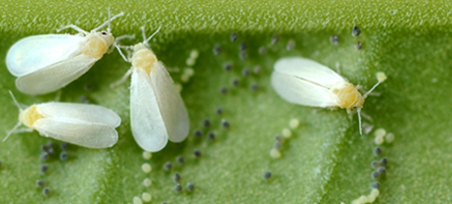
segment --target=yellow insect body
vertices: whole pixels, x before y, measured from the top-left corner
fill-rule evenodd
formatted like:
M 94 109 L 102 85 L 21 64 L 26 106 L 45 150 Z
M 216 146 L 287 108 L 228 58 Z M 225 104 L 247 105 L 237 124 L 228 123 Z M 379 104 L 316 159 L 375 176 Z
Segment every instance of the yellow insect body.
M 90 56 L 93 58 L 99 59 L 106 53 L 107 53 L 114 42 L 114 37 L 111 35 L 107 35 L 107 33 L 97 32 L 91 32 L 87 38 L 86 43 L 81 54 L 85 55 Z
M 140 43 L 134 46 L 134 53 L 132 59 L 132 66 L 143 70 L 144 70 L 149 76 L 151 72 L 151 68 L 155 65 L 154 64 L 157 60 L 156 56 L 151 49 L 149 49 L 142 43 Z
M 28 108 L 21 112 L 20 111 L 19 117 L 19 121 L 29 128 L 32 129 L 33 129 L 33 124 L 38 120 L 45 117 L 38 113 L 37 108 L 35 105 L 33 105 Z
M 335 89 L 332 90 L 333 93 L 337 95 L 338 99 L 337 100 L 338 106 L 341 108 L 349 109 L 356 108 L 361 108 L 363 105 L 365 99 L 364 98 L 354 85 L 350 83 L 345 83 L 342 87 Z

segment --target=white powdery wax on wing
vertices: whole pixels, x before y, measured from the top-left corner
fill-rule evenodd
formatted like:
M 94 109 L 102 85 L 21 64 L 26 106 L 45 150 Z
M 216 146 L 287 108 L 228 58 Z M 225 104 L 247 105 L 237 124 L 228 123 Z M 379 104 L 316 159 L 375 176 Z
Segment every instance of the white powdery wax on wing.
M 187 111 L 184 103 L 171 77 L 161 61 L 159 61 L 154 53 L 149 47 L 148 41 L 158 32 L 158 30 L 147 39 L 145 35 L 144 27 L 142 27 L 144 41 L 133 46 L 133 53 L 130 60 L 132 67 L 120 81 L 124 81 L 128 75 L 131 75 L 130 112 L 132 133 L 138 145 L 144 150 L 150 152 L 157 152 L 164 148 L 169 140 L 175 142 L 181 142 L 188 136 L 189 128 L 189 120 Z M 193 72 L 188 71 L 189 73 L 193 74 Z
M 275 63 L 273 72 L 271 76 L 271 85 L 280 97 L 289 102 L 301 105 L 326 108 L 331 107 L 338 107 L 347 109 L 349 113 L 353 109 L 357 110 L 359 118 L 359 128 L 360 134 L 362 134 L 361 119 L 361 112 L 365 99 L 372 90 L 387 78 L 381 73 L 376 77 L 380 80 L 373 87 L 373 88 L 363 95 L 362 95 L 354 85 L 350 83 L 343 77 L 326 67 L 312 60 L 299 57 L 287 57 L 279 60 Z
M 16 86 L 21 92 L 33 95 L 43 94 L 55 91 L 63 87 L 78 78 L 90 69 L 96 61 L 98 61 L 103 55 L 109 51 L 114 42 L 114 38 L 110 31 L 110 22 L 125 14 L 121 13 L 106 21 L 105 23 L 89 32 L 83 30 L 74 25 L 70 25 L 63 28 L 72 28 L 80 32 L 80 35 L 57 34 L 41 35 L 33 36 L 22 39 L 14 44 L 8 51 L 6 58 L 6 62 L 9 72 L 17 77 L 16 82 Z M 97 31 L 106 25 L 108 25 L 107 31 Z
M 32 105 L 24 110 L 20 108 L 18 103 L 10 92 L 20 112 L 19 117 L 19 121 L 13 129 L 9 131 L 3 142 L 22 124 L 26 126 L 31 131 L 35 129 L 42 135 L 66 142 L 90 148 L 104 148 L 113 146 L 118 141 L 118 134 L 115 129 L 120 125 L 121 121 L 120 117 L 114 112 L 101 106 L 85 104 L 65 103 L 51 102 Z

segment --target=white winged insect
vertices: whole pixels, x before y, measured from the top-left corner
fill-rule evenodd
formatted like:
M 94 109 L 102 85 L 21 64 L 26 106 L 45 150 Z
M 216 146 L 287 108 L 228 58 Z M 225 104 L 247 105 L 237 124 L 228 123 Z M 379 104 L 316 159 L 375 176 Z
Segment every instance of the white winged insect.
M 13 99 L 20 112 L 19 117 L 19 121 L 12 130 L 9 131 L 3 141 L 5 141 L 11 134 L 19 132 L 37 130 L 41 135 L 74 144 L 90 148 L 104 148 L 113 146 L 118 141 L 118 134 L 115 128 L 119 126 L 121 122 L 120 117 L 113 111 L 98 105 L 52 102 L 37 104 L 32 105 L 24 110 L 16 100 L 11 92 L 10 93 Z M 16 129 L 23 124 L 27 129 L 20 131 Z
M 132 62 L 132 67 L 124 76 L 121 80 L 113 85 L 123 82 L 131 74 L 130 112 L 131 127 L 134 138 L 140 147 L 145 150 L 151 152 L 155 152 L 159 151 L 165 147 L 168 140 L 175 142 L 181 142 L 188 136 L 189 126 L 189 120 L 187 111 L 179 92 L 175 87 L 173 80 L 164 66 L 157 58 L 149 46 L 148 41 L 158 32 L 160 28 L 152 35 L 146 39 L 144 27 L 142 29 L 144 41 L 128 48 L 133 50 L 132 58 L 127 61 Z
M 114 42 L 114 37 L 111 33 L 110 22 L 119 17 L 123 16 L 124 12 L 110 18 L 100 26 L 88 32 L 74 25 L 69 25 L 57 30 L 58 32 L 63 29 L 72 28 L 81 33 L 76 35 L 62 34 L 52 34 L 31 36 L 22 39 L 15 43 L 8 51 L 6 58 L 7 67 L 11 74 L 17 77 L 16 82 L 17 89 L 24 93 L 35 95 L 49 93 L 57 90 L 65 86 L 85 73 L 106 53 L 112 50 Z M 107 31 L 98 31 L 98 30 L 108 25 Z
M 279 60 L 275 63 L 273 72 L 271 76 L 271 84 L 280 97 L 292 103 L 308 106 L 327 108 L 328 107 L 336 107 L 345 108 L 350 113 L 353 108 L 357 109 L 359 120 L 359 131 L 362 135 L 361 118 L 361 111 L 366 97 L 382 82 L 387 78 L 382 72 L 377 74 L 378 82 L 369 91 L 362 95 L 354 85 L 348 82 L 348 80 L 336 73 L 327 67 L 320 64 L 312 60 L 299 57 L 287 57 Z

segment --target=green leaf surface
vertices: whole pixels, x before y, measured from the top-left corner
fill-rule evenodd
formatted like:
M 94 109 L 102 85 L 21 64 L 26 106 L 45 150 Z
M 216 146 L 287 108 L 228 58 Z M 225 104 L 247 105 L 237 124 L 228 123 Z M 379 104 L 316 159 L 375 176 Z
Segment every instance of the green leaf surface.
M 0 144 L 0 203 L 133 203 L 133 198 L 147 192 L 151 194 L 153 203 L 348 203 L 370 192 L 372 161 L 380 158 L 373 155 L 374 134 L 359 136 L 357 117 L 341 109 L 332 110 L 294 105 L 282 100 L 272 89 L 269 80 L 275 60 L 288 56 L 303 56 L 319 62 L 335 70 L 338 63 L 342 75 L 352 83 L 368 90 L 376 83 L 375 73 L 382 70 L 389 78 L 375 90 L 381 95 L 366 98 L 363 112 L 373 120 L 363 119 L 367 123 L 395 134 L 394 143 L 382 145 L 383 156 L 388 158 L 387 173 L 380 178 L 380 195 L 374 203 L 451 203 L 452 124 L 450 118 L 452 96 L 449 92 L 452 62 L 451 3 L 447 1 L 296 1 L 283 3 L 279 1 L 122 1 L 51 1 L 37 0 L 2 2 L 0 24 L 0 56 L 5 57 L 10 46 L 23 37 L 40 34 L 54 33 L 57 28 L 71 23 L 89 31 L 106 20 L 108 7 L 115 14 L 123 11 L 127 14 L 111 23 L 114 35 L 135 34 L 140 37 L 139 27 L 146 25 L 148 35 L 161 25 L 163 29 L 151 41 L 152 49 L 167 68 L 178 68 L 180 72 L 171 72 L 173 79 L 183 85 L 182 95 L 190 115 L 191 126 L 189 138 L 179 144 L 169 143 L 165 149 L 153 155 L 149 161 L 143 159 L 141 148 L 136 144 L 130 131 L 129 114 L 129 80 L 113 89 L 109 87 L 132 66 L 123 60 L 116 51 L 106 55 L 87 73 L 60 91 L 60 102 L 81 102 L 81 97 L 116 111 L 122 117 L 122 123 L 118 130 L 120 137 L 115 147 L 104 149 L 89 149 L 69 144 L 67 161 L 57 159 L 61 149 L 56 145 L 56 154 L 44 162 L 40 160 L 40 146 L 51 140 L 35 132 L 14 134 L 5 142 Z M 56 100 L 57 92 L 39 96 L 31 96 L 20 93 L 15 87 L 14 78 L 8 71 L 4 61 L 0 60 L 0 81 L 0 130 L 5 133 L 17 123 L 18 112 L 8 93 L 11 89 L 20 102 L 28 105 Z M 300 120 L 300 125 L 283 144 L 281 159 L 272 159 L 269 153 L 273 146 L 275 135 L 280 134 L 293 118 Z M 182 83 L 180 79 L 190 52 L 196 49 L 200 54 L 193 68 L 195 73 L 188 83 Z M 177 172 L 181 174 L 183 191 L 175 194 L 172 177 Z M 50 196 L 43 196 L 42 188 L 35 186 L 38 179 L 43 179 L 51 190 Z M 239 45 L 243 42 L 247 42 L 247 59 L 240 59 Z M 351 27 L 356 24 L 363 30 L 359 37 L 351 37 Z M 149 173 L 144 173 L 140 166 L 147 161 L 154 169 Z M 340 43 L 334 46 L 328 39 L 333 35 L 338 35 Z M 272 177 L 266 181 L 261 178 L 265 170 L 272 171 Z M 195 190 L 189 193 L 184 186 L 189 182 L 195 183 Z M 198 129 L 203 131 L 203 138 L 195 138 L 191 133 Z M 173 169 L 167 172 L 162 167 L 168 161 L 173 163 Z M 221 45 L 221 54 L 216 56 L 212 53 L 215 45 Z M 236 42 L 229 41 L 232 30 L 239 34 Z M 231 123 L 229 130 L 221 127 L 222 118 Z M 203 128 L 203 119 L 209 119 L 213 125 L 209 128 Z M 41 164 L 48 164 L 49 169 L 45 174 L 39 171 Z M 198 148 L 202 153 L 201 158 L 195 158 L 192 152 Z M 147 187 L 142 184 L 145 178 L 152 179 L 152 185 Z M 222 68 L 227 62 L 233 65 L 229 73 Z M 206 135 L 213 131 L 217 138 L 211 142 Z M 178 164 L 175 159 L 179 156 L 185 157 L 185 164 Z M 290 41 L 295 43 L 295 48 L 289 51 L 285 48 Z M 241 81 L 238 87 L 231 86 L 231 81 L 236 78 Z M 123 44 L 134 44 L 142 40 L 138 37 Z M 280 38 L 276 44 L 270 43 L 275 33 Z M 362 41 L 363 50 L 356 50 L 355 43 Z M 252 72 L 255 66 L 262 67 L 259 75 Z M 224 114 L 218 116 L 214 111 L 221 106 Z M 251 70 L 250 76 L 242 76 L 244 68 Z M 256 83 L 259 89 L 255 92 L 249 87 Z M 228 93 L 220 94 L 221 87 L 227 87 Z M 258 54 L 261 47 L 266 49 L 266 54 Z

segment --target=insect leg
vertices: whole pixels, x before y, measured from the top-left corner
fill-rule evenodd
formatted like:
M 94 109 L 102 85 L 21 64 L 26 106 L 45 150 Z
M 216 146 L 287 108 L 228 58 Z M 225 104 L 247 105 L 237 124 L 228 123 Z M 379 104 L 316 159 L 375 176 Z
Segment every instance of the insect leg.
M 58 32 L 59 32 L 65 29 L 71 28 L 79 32 L 85 34 L 83 35 L 87 35 L 88 33 L 88 32 L 82 29 L 75 25 L 71 24 L 72 25 L 68 25 L 56 30 Z
M 110 87 L 112 88 L 122 83 L 127 80 L 128 77 L 132 74 L 133 68 L 133 67 L 129 69 L 120 80 L 111 84 Z

